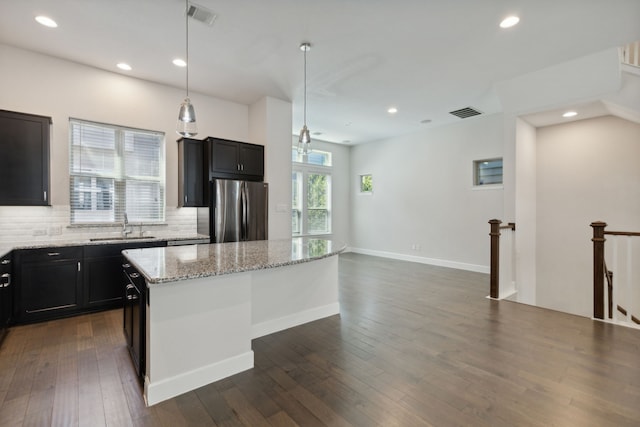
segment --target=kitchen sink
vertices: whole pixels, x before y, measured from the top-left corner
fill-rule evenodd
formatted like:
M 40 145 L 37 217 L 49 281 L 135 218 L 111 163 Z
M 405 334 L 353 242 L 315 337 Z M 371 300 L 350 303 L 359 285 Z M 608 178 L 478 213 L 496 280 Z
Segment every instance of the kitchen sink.
M 140 236 L 136 237 L 112 237 L 92 238 L 88 239 L 93 242 L 102 241 L 129 241 L 134 240 L 149 239 L 153 239 L 156 237 L 150 236 Z

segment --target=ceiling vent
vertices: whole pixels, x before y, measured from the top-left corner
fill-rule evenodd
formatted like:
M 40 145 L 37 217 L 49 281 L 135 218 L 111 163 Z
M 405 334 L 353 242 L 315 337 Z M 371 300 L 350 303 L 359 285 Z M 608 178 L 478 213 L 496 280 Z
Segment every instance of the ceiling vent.
M 212 26 L 217 16 L 214 12 L 202 6 L 193 3 L 189 3 L 189 8 L 187 12 L 187 15 L 195 20 L 203 23 L 209 26 Z
M 461 109 L 449 112 L 453 115 L 463 119 L 466 118 L 482 114 L 482 112 L 481 112 L 476 109 L 472 107 L 466 107 Z

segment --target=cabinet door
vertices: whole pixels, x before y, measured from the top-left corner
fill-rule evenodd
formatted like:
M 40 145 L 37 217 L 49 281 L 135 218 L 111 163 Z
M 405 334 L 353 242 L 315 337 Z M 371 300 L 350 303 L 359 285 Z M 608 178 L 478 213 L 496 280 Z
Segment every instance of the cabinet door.
M 244 175 L 250 175 L 262 178 L 264 175 L 264 147 L 259 145 L 247 144 L 239 144 L 240 155 L 241 173 Z
M 104 308 L 111 307 L 118 307 L 122 305 L 122 286 L 121 282 L 122 260 L 121 256 L 118 255 L 109 257 L 85 259 L 84 266 L 84 274 L 83 281 L 85 292 L 85 300 L 86 308 L 91 309 L 100 307 Z
M 166 241 L 139 242 L 134 241 L 126 243 L 108 244 L 84 247 L 83 280 L 84 309 L 91 311 L 101 309 L 117 308 L 122 306 L 123 299 L 122 278 L 122 272 L 124 260 L 121 254 L 124 249 L 145 248 L 166 246 Z
M 11 260 L 10 256 L 0 258 L 0 342 L 1 342 L 7 330 L 11 317 L 11 292 L 12 288 L 11 265 Z
M 205 184 L 208 180 L 207 174 L 205 174 L 205 141 L 184 138 L 178 141 L 179 147 L 179 207 L 205 207 Z
M 0 158 L 0 205 L 32 206 L 49 204 L 49 160 L 50 118 L 0 110 L 0 150 L 2 154 Z
M 81 280 L 80 269 L 81 263 L 80 259 L 63 259 L 62 260 L 35 262 L 22 262 L 20 268 L 20 311 L 19 316 L 21 321 L 30 321 L 48 319 L 72 314 L 81 304 Z
M 209 138 L 209 166 L 210 178 L 219 177 L 222 176 L 216 176 L 217 173 L 228 174 L 238 174 L 239 170 L 238 153 L 238 143 L 230 141 Z

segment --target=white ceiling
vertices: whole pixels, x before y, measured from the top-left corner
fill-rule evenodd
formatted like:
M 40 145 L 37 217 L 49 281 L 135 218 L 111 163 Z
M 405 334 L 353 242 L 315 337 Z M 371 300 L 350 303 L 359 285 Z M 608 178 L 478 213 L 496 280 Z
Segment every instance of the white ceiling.
M 246 104 L 267 96 L 293 101 L 293 134 L 302 126 L 303 53 L 297 48 L 302 41 L 311 41 L 313 48 L 308 54 L 308 125 L 314 137 L 328 141 L 362 143 L 461 120 L 447 113 L 470 105 L 487 114 L 502 110 L 494 89 L 495 83 L 608 48 L 640 40 L 640 1 L 634 0 L 224 0 L 196 0 L 197 4 L 213 10 L 218 16 L 212 28 L 192 20 L 190 24 L 190 90 Z M 185 36 L 184 1 L 177 0 L 0 0 L 0 42 L 147 80 L 184 88 L 185 71 L 170 63 L 176 57 L 184 57 Z M 521 16 L 520 24 L 510 30 L 499 29 L 500 20 L 511 13 Z M 43 27 L 33 20 L 38 13 L 52 17 L 60 25 L 56 30 Z M 123 60 L 134 68 L 125 73 L 114 66 Z M 400 111 L 392 117 L 385 110 L 394 105 Z M 419 123 L 427 118 L 431 124 Z

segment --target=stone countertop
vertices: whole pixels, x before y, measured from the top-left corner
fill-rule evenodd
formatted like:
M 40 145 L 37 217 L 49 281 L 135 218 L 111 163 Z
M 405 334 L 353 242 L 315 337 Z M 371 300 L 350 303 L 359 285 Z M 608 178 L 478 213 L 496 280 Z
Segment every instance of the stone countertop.
M 325 239 L 300 237 L 300 238 L 209 244 L 125 250 L 123 254 L 139 271 L 145 278 L 148 285 L 205 277 L 286 266 L 328 257 L 341 253 L 347 247 L 344 243 Z
M 85 239 L 41 240 L 43 241 L 19 242 L 0 242 L 0 257 L 5 256 L 13 250 L 24 249 L 38 249 L 55 247 L 76 246 L 83 246 L 113 244 L 122 244 L 134 242 L 136 243 L 160 241 L 175 241 L 208 240 L 209 236 L 193 234 L 189 235 L 162 236 L 138 238 L 120 239 L 116 237 L 112 238 L 98 238 L 97 240 Z

